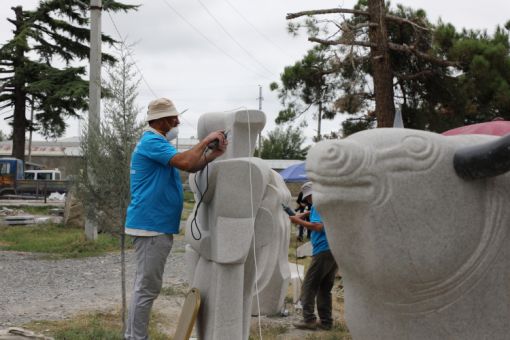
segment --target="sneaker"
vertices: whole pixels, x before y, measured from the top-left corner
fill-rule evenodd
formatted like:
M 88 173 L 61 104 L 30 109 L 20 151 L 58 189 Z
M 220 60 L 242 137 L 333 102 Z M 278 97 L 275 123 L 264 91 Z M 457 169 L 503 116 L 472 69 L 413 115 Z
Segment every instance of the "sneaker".
M 323 330 L 331 330 L 332 328 L 332 324 L 330 324 L 319 322 L 317 325 L 317 327 Z
M 293 326 L 298 329 L 312 330 L 316 330 L 318 326 L 316 321 L 307 322 L 305 321 L 299 321 L 301 322 L 297 322 L 293 323 Z

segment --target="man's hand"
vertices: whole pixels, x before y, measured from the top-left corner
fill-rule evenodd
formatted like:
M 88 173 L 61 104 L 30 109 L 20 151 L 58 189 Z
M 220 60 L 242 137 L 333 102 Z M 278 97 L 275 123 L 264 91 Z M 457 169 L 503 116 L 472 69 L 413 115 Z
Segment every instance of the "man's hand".
M 296 216 L 297 216 L 301 219 L 303 219 L 309 216 L 310 215 L 310 211 L 305 211 L 305 212 L 297 214 Z
M 225 136 L 224 131 L 220 130 L 211 133 L 202 140 L 207 144 L 207 145 L 213 142 L 217 141 L 217 147 L 211 150 L 209 154 L 212 159 L 214 159 L 222 155 L 225 151 L 228 144 L 228 141 Z

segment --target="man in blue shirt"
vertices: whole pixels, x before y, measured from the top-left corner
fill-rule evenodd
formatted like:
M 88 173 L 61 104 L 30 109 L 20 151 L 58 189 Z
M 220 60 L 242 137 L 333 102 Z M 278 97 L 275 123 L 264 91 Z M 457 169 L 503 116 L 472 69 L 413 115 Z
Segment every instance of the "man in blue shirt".
M 315 329 L 320 328 L 330 330 L 333 322 L 332 313 L 332 296 L 331 291 L 334 284 L 335 276 L 338 268 L 329 247 L 323 222 L 314 205 L 312 205 L 311 211 L 289 217 L 292 222 L 311 230 L 312 256 L 312 261 L 307 271 L 302 285 L 301 300 L 303 311 L 303 322 L 294 323 L 295 328 L 306 329 Z M 303 201 L 312 204 L 312 183 L 307 181 L 302 187 Z M 317 309 L 320 320 L 320 324 L 316 322 L 315 307 L 315 301 L 317 304 Z M 306 216 L 309 216 L 309 221 L 304 220 Z
M 131 201 L 127 209 L 125 228 L 126 234 L 134 236 L 134 242 L 137 265 L 125 336 L 126 340 L 144 340 L 149 338 L 147 331 L 151 309 L 154 301 L 160 293 L 165 264 L 173 243 L 173 235 L 178 233 L 183 204 L 182 186 L 178 170 L 193 172 L 203 169 L 207 164 L 223 154 L 226 150 L 227 142 L 222 131 L 216 131 L 208 135 L 190 150 L 179 153 L 169 141 L 177 136 L 177 127 L 180 123 L 177 110 L 169 99 L 161 98 L 149 103 L 146 120 L 149 125 L 144 132 L 135 148 L 131 158 L 130 181 Z M 209 150 L 208 145 L 217 140 L 217 147 Z

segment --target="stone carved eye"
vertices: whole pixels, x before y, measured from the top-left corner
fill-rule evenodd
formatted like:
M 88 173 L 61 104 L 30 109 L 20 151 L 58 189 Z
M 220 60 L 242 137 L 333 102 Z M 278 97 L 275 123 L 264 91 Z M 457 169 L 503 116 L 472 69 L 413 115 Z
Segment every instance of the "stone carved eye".
M 415 136 L 409 136 L 403 140 L 405 148 L 407 148 L 410 153 L 416 155 L 420 155 L 429 152 L 430 146 L 428 142 L 421 137 Z
M 335 175 L 348 175 L 354 172 L 360 168 L 364 161 L 365 155 L 364 149 L 355 143 L 343 141 L 340 143 L 335 143 L 328 146 L 324 153 L 322 160 L 329 169 L 330 170 L 334 170 Z

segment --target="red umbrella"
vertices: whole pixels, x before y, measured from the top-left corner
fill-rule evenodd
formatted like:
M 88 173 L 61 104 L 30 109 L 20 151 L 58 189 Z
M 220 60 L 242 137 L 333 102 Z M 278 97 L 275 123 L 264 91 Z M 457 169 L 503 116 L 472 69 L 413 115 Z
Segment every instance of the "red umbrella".
M 455 135 L 470 134 L 482 134 L 487 135 L 502 136 L 510 133 L 510 121 L 496 120 L 498 121 L 493 121 L 475 124 L 463 126 L 443 132 L 442 135 L 449 136 Z

